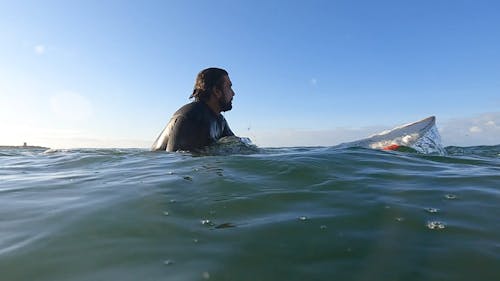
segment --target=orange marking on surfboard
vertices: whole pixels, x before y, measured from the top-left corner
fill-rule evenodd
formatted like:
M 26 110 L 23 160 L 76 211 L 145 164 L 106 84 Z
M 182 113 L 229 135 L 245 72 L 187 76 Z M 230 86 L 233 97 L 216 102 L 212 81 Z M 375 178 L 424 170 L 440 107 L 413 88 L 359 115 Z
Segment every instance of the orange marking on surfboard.
M 392 144 L 387 146 L 386 146 L 381 149 L 385 150 L 397 150 L 400 146 L 396 144 Z

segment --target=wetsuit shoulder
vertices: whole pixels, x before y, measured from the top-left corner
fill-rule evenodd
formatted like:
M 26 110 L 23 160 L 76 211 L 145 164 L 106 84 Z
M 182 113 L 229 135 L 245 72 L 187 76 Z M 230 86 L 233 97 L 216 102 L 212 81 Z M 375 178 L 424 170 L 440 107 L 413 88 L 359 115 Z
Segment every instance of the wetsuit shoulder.
M 209 110 L 210 110 L 207 105 L 201 102 L 197 101 L 189 103 L 183 106 L 174 113 L 174 116 L 180 115 L 190 119 L 201 120 L 206 119 L 207 114 L 210 114 Z

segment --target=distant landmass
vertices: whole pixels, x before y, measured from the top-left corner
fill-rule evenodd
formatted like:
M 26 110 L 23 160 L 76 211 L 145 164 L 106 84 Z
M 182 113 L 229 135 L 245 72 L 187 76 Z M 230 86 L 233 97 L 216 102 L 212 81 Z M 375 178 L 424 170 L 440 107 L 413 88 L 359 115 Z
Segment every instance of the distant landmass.
M 22 144 L 24 145 L 18 146 L 14 146 L 0 145 L 0 149 L 50 149 L 47 147 L 37 146 L 27 145 L 27 143 Z
M 39 146 L 6 146 L 2 145 L 1 144 L 0 149 L 48 149 L 50 148 Z

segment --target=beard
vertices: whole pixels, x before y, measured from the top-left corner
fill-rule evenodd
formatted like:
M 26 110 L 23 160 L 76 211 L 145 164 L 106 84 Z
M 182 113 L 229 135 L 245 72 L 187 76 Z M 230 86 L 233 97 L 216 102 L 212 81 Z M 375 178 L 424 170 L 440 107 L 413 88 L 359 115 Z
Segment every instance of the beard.
M 227 101 L 222 97 L 218 99 L 219 106 L 222 112 L 224 112 L 228 111 L 232 109 L 232 100 Z

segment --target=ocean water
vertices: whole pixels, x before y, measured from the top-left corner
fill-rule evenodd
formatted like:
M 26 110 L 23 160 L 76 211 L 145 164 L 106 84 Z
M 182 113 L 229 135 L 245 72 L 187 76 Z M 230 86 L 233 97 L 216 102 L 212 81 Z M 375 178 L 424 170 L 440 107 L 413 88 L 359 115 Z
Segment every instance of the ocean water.
M 446 147 L 448 155 L 423 155 L 412 150 L 394 151 L 331 147 L 261 149 L 242 155 L 203 156 L 186 153 L 156 153 L 138 149 L 94 149 L 52 150 L 0 149 L 0 281 L 45 280 L 383 280 L 500 280 L 500 146 L 473 147 Z

